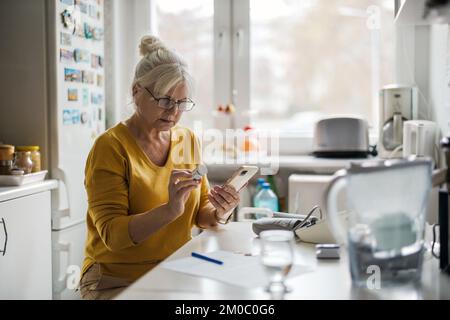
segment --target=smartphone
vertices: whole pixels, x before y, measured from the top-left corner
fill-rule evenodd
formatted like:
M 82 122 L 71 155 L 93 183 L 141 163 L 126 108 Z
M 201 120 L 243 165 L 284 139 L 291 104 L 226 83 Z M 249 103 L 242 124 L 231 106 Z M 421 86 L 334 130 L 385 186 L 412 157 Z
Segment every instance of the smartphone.
M 226 182 L 225 185 L 229 185 L 234 187 L 237 191 L 240 191 L 249 180 L 258 172 L 259 168 L 255 166 L 242 166 L 236 171 L 234 173 Z

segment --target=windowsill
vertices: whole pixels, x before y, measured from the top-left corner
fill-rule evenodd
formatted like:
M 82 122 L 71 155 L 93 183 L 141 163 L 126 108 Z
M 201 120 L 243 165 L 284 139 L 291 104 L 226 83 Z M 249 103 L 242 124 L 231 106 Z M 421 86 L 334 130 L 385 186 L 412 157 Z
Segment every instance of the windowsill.
M 333 174 L 337 171 L 348 167 L 352 163 L 360 163 L 375 158 L 371 157 L 363 159 L 359 158 L 342 159 L 318 158 L 308 155 L 285 155 L 281 156 L 256 160 L 243 161 L 249 159 L 235 159 L 235 162 L 230 161 L 226 162 L 219 159 L 206 158 L 204 162 L 208 167 L 208 177 L 213 180 L 224 180 L 228 179 L 230 175 L 242 165 L 252 165 L 257 166 L 261 169 L 265 168 L 267 169 L 271 168 L 312 174 Z

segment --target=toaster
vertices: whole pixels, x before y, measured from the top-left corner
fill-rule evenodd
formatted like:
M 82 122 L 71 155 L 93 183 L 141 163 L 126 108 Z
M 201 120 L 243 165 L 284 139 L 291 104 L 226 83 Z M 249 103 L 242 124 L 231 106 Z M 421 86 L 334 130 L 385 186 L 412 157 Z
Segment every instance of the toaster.
M 315 125 L 313 147 L 313 155 L 317 157 L 326 158 L 367 158 L 370 152 L 368 126 L 367 120 L 357 117 L 338 117 L 334 116 L 319 120 Z

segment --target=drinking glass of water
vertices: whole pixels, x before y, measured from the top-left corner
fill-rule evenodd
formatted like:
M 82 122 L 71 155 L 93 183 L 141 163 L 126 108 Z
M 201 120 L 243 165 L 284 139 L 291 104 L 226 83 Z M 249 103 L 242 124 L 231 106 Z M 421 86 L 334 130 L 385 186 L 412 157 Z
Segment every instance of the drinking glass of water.
M 290 271 L 292 267 L 294 257 L 293 250 L 293 241 L 294 235 L 292 231 L 276 230 L 268 230 L 260 233 L 261 245 L 261 260 L 269 279 L 269 283 L 265 290 L 271 293 L 278 292 L 285 293 L 289 291 L 284 282 L 286 277 Z

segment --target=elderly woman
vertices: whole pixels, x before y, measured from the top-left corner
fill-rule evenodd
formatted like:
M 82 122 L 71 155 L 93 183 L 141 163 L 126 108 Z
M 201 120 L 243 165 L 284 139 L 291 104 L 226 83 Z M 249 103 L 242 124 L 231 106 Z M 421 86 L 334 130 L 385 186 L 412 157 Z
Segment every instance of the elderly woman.
M 154 267 L 191 239 L 191 230 L 194 225 L 204 229 L 227 221 L 230 213 L 239 204 L 239 193 L 230 186 L 210 188 L 205 176 L 200 181 L 193 179 L 192 173 L 199 161 L 199 145 L 192 131 L 177 125 L 183 113 L 191 110 L 195 106 L 190 97 L 192 81 L 181 58 L 167 48 L 156 37 L 146 36 L 141 40 L 140 51 L 143 57 L 137 65 L 132 90 L 135 112 L 129 119 L 116 125 L 98 137 L 88 157 L 85 172 L 85 185 L 88 197 L 87 227 L 88 231 L 80 289 L 83 299 L 110 299 L 131 283 Z

